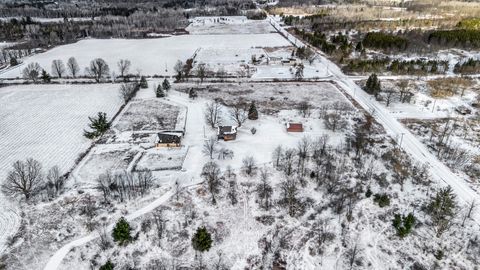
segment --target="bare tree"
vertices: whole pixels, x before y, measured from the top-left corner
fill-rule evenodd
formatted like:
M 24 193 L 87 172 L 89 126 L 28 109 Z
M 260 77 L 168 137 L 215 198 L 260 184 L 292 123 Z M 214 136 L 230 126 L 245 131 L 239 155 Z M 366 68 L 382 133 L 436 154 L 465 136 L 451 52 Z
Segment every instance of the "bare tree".
M 227 196 L 230 200 L 231 204 L 233 205 L 237 204 L 238 201 L 237 196 L 237 184 L 235 180 L 230 180 L 228 183 L 228 187 Z
M 59 167 L 57 166 L 53 166 L 48 172 L 46 178 L 47 182 L 47 186 L 50 191 L 51 197 L 55 197 L 63 190 L 65 182 L 65 177 L 61 176 Z
M 340 113 L 336 111 L 335 111 L 325 115 L 324 120 L 325 126 L 329 129 L 335 132 L 336 130 L 340 130 L 344 128 L 345 127 L 347 123 Z
M 393 89 L 387 89 L 383 91 L 386 93 L 386 107 L 390 107 L 389 106 L 393 98 L 396 93 L 397 92 Z
M 281 186 L 283 201 L 287 206 L 288 210 L 288 214 L 293 217 L 296 214 L 297 210 L 298 201 L 297 196 L 299 191 L 297 185 L 296 181 L 290 178 L 282 182 Z
M 120 87 L 119 92 L 120 96 L 124 101 L 125 104 L 129 102 L 135 95 L 136 92 L 138 88 L 139 87 L 137 83 L 123 83 Z
M 19 160 L 13 163 L 13 169 L 8 173 L 7 177 L 2 185 L 2 190 L 5 194 L 10 195 L 23 195 L 27 201 L 36 194 L 40 191 L 44 184 L 41 164 L 37 161 L 33 159 L 29 158 L 24 162 Z
M 257 194 L 259 199 L 260 207 L 261 207 L 267 211 L 270 209 L 272 203 L 271 202 L 271 198 L 273 193 L 273 189 L 268 181 L 268 172 L 264 167 L 260 172 L 261 183 L 257 185 Z
M 229 114 L 231 119 L 236 122 L 237 126 L 240 127 L 244 124 L 248 117 L 248 112 L 246 106 L 246 104 L 239 102 L 235 103 L 231 109 L 230 107 Z
M 165 232 L 166 224 L 167 220 L 164 213 L 164 209 L 162 207 L 158 207 L 152 214 L 154 223 L 156 228 L 157 238 L 158 236 L 158 242 L 160 246 L 161 241 L 163 238 Z
M 22 72 L 23 78 L 36 82 L 42 70 L 41 66 L 36 62 L 32 62 L 27 65 L 28 66 L 24 68 Z
M 217 140 L 214 136 L 205 141 L 203 147 L 203 151 L 204 155 L 210 157 L 210 159 L 213 159 L 213 156 L 217 150 Z
M 205 117 L 207 124 L 214 128 L 219 125 L 220 125 L 222 121 L 221 112 L 221 104 L 216 101 L 212 101 L 212 102 L 207 103 L 205 111 Z
M 125 76 L 128 75 L 129 70 L 131 66 L 131 61 L 127 59 L 122 59 L 117 62 L 117 65 L 120 73 L 120 77 L 121 77 L 125 79 Z
M 354 245 L 348 250 L 347 251 L 346 256 L 347 254 L 348 261 L 350 268 L 350 270 L 353 269 L 353 266 L 357 259 L 360 252 L 360 247 L 359 249 L 358 241 L 356 241 Z
M 100 249 L 104 251 L 111 247 L 112 245 L 111 240 L 110 240 L 108 231 L 106 227 L 107 226 L 102 226 L 98 228 L 97 229 L 99 236 L 99 245 Z
M 74 57 L 70 57 L 67 62 L 67 67 L 70 74 L 74 79 L 78 74 L 80 72 L 80 68 L 75 58 Z
M 242 168 L 246 175 L 251 176 L 255 173 L 256 166 L 256 162 L 253 156 L 247 156 L 242 160 L 243 166 Z
M 217 163 L 210 161 L 205 164 L 202 169 L 202 174 L 200 174 L 204 177 L 207 188 L 209 190 L 212 197 L 212 203 L 216 205 L 216 200 L 215 195 L 219 192 L 220 184 L 220 169 Z
M 52 63 L 51 67 L 52 71 L 52 75 L 58 77 L 58 78 L 62 78 L 62 75 L 64 75 L 66 71 L 65 65 L 64 64 L 62 60 L 56 59 L 58 60 L 53 60 Z
M 274 150 L 272 154 L 272 158 L 274 166 L 277 168 L 281 167 L 280 166 L 280 163 L 283 157 L 283 149 L 281 145 L 278 145 Z
M 468 204 L 468 208 L 466 210 L 462 223 L 462 228 L 465 224 L 466 219 L 471 218 L 471 215 L 474 210 L 475 208 L 476 210 L 477 205 L 475 200 L 473 200 Z
M 297 109 L 299 113 L 302 117 L 309 117 L 311 113 L 312 105 L 306 100 L 299 103 Z
M 109 67 L 107 63 L 101 58 L 96 58 L 90 62 L 90 66 L 86 69 L 86 73 L 88 74 L 95 79 L 96 82 L 100 82 L 101 79 L 108 76 L 109 74 Z
M 195 71 L 196 74 L 200 79 L 201 82 L 202 84 L 207 74 L 207 66 L 203 63 L 199 63 Z

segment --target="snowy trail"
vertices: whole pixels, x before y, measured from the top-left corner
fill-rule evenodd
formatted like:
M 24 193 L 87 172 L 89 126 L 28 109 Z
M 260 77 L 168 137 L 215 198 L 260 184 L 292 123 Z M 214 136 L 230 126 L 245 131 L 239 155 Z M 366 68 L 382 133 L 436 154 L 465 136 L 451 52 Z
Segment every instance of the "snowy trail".
M 383 126 L 391 137 L 404 136 L 400 147 L 409 154 L 417 161 L 428 164 L 430 173 L 434 180 L 444 186 L 451 186 L 463 206 L 472 201 L 480 201 L 480 195 L 474 191 L 464 179 L 455 174 L 442 162 L 428 150 L 426 146 L 422 143 L 406 128 L 392 116 L 390 112 L 359 87 L 349 76 L 345 75 L 337 65 L 326 58 L 323 53 L 313 47 L 309 46 L 316 51 L 321 61 L 326 67 L 340 87 L 358 103 L 361 107 L 370 112 L 375 119 Z M 305 46 L 304 43 L 293 36 L 280 26 L 273 16 L 269 15 L 269 20 L 276 29 L 285 37 L 296 46 Z M 477 223 L 480 223 L 480 209 L 476 209 L 472 217 Z
M 195 179 L 200 173 L 203 163 L 197 161 L 202 160 L 202 154 L 203 136 L 198 136 L 198 130 L 202 130 L 204 125 L 203 112 L 204 101 L 191 101 L 186 94 L 179 93 L 172 91 L 167 99 L 171 100 L 180 104 L 188 107 L 187 121 L 185 137 L 183 141 L 186 146 L 191 146 L 184 162 L 182 171 L 178 175 L 183 187 L 193 187 L 201 182 L 200 178 Z M 57 270 L 66 256 L 74 247 L 78 247 L 98 238 L 100 235 L 96 232 L 92 233 L 70 242 L 59 249 L 49 260 L 43 270 Z M 172 187 L 166 193 L 149 204 L 125 217 L 128 220 L 133 220 L 150 212 L 167 202 L 175 193 Z M 112 230 L 115 224 L 110 224 L 106 229 L 108 233 Z

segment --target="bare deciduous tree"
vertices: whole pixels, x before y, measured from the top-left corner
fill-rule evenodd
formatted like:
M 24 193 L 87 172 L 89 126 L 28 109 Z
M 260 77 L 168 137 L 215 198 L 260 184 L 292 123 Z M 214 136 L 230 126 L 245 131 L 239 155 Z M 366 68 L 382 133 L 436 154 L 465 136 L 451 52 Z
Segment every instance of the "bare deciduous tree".
M 195 71 L 197 77 L 198 76 L 200 79 L 200 80 L 202 84 L 207 74 L 207 66 L 203 63 L 199 63 Z
M 33 159 L 30 158 L 25 161 L 17 161 L 13 163 L 13 169 L 8 173 L 7 177 L 2 185 L 2 190 L 5 194 L 10 195 L 23 195 L 27 201 L 32 197 L 38 193 L 44 185 L 44 180 L 42 172 L 42 168 L 41 163 Z
M 260 207 L 261 207 L 267 211 L 270 209 L 272 203 L 271 202 L 271 198 L 273 193 L 273 189 L 268 181 L 268 172 L 264 167 L 260 172 L 261 183 L 257 185 L 257 194 L 260 200 L 259 199 Z
M 67 68 L 71 76 L 74 78 L 77 76 L 80 71 L 80 68 L 75 58 L 74 57 L 70 57 L 67 62 Z
M 210 159 L 213 159 L 213 155 L 214 155 L 217 149 L 217 141 L 216 137 L 212 137 L 207 140 L 205 140 L 203 147 L 203 151 L 204 155 L 210 157 Z
M 36 82 L 42 70 L 41 66 L 37 63 L 36 62 L 32 62 L 25 67 L 22 72 L 23 78 Z
M 56 197 L 63 190 L 65 182 L 65 177 L 64 177 L 60 174 L 60 170 L 58 166 L 53 166 L 48 172 L 46 177 L 47 183 L 47 187 L 51 197 Z
M 242 160 L 243 166 L 242 168 L 246 175 L 251 176 L 255 173 L 256 166 L 256 162 L 253 156 L 247 156 Z
M 309 117 L 311 113 L 312 106 L 309 102 L 305 100 L 306 101 L 302 101 L 298 104 L 297 109 L 299 113 L 302 117 Z
M 92 77 L 94 77 L 95 81 L 98 82 L 109 75 L 109 67 L 107 63 L 101 58 L 96 58 L 90 62 L 90 66 L 86 69 L 86 73 L 90 75 Z
M 138 88 L 139 87 L 137 83 L 123 83 L 120 87 L 119 92 L 120 96 L 124 101 L 125 104 L 129 102 L 135 95 L 136 92 Z
M 212 197 L 212 203 L 216 205 L 216 200 L 215 195 L 219 192 L 220 184 L 220 169 L 217 163 L 210 161 L 205 164 L 202 169 L 202 174 L 201 174 L 204 178 L 208 189 Z
M 238 127 L 241 127 L 243 123 L 247 120 L 248 116 L 248 111 L 246 106 L 247 105 L 241 102 L 236 102 L 238 103 L 234 104 L 232 108 L 230 108 L 229 113 L 231 119 L 236 123 Z
M 207 124 L 214 128 L 219 125 L 220 125 L 222 121 L 221 112 L 221 104 L 215 101 L 214 101 L 207 103 L 205 111 L 205 117 Z
M 52 71 L 52 75 L 59 78 L 62 78 L 62 75 L 64 75 L 66 71 L 66 69 L 63 61 L 59 59 L 55 60 L 53 60 L 52 63 L 51 67 Z
M 131 61 L 127 59 L 122 59 L 117 62 L 117 65 L 120 73 L 120 77 L 125 78 L 126 75 L 128 75 L 129 70 L 131 66 Z

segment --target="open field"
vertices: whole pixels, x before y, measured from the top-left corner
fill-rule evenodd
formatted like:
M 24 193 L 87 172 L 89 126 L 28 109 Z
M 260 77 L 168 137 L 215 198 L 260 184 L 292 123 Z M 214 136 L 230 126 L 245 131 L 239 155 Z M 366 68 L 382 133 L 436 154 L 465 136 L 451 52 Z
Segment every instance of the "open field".
M 278 34 L 274 33 L 267 34 L 213 35 L 185 35 L 154 39 L 145 39 L 141 40 L 135 39 L 130 40 L 124 39 L 87 39 L 72 44 L 56 47 L 46 52 L 26 58 L 23 65 L 0 74 L 0 78 L 10 78 L 21 77 L 21 72 L 22 68 L 32 62 L 37 62 L 49 72 L 51 66 L 52 60 L 60 59 L 65 62 L 72 56 L 76 58 L 80 67 L 82 76 L 84 74 L 84 70 L 94 58 L 103 58 L 110 67 L 110 71 L 119 74 L 117 67 L 117 62 L 121 59 L 130 59 L 132 63 L 130 72 L 136 74 L 138 70 L 141 74 L 148 75 L 175 75 L 173 68 L 175 64 L 178 60 L 184 61 L 192 57 L 197 49 L 204 47 L 214 47 L 220 49 L 247 49 L 253 47 L 276 47 L 287 46 L 290 44 Z
M 110 84 L 100 85 L 22 85 L 0 88 L 0 150 L 0 179 L 4 179 L 13 162 L 30 158 L 34 158 L 42 163 L 44 171 L 57 164 L 63 174 L 72 167 L 78 155 L 89 147 L 91 142 L 83 136 L 83 129 L 87 127 L 89 117 L 100 111 L 106 112 L 109 117 L 113 116 L 122 104 L 118 94 L 118 85 Z M 17 222 L 9 207 L 2 196 L 0 212 L 0 251 L 2 251 L 7 235 L 3 230 L 11 232 L 12 228 L 16 227 Z

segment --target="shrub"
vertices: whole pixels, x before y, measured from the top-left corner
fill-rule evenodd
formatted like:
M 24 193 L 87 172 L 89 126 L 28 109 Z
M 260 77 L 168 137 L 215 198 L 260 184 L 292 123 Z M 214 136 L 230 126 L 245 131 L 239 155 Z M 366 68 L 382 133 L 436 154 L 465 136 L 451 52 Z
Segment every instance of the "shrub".
M 390 199 L 388 195 L 384 193 L 382 194 L 378 194 L 378 193 L 374 195 L 374 199 L 373 199 L 375 203 L 376 203 L 382 208 L 390 205 Z
M 411 231 L 416 221 L 414 216 L 412 212 L 406 216 L 401 215 L 399 214 L 395 214 L 393 219 L 392 224 L 396 230 L 398 237 L 399 235 L 402 239 L 403 238 L 408 235 Z
M 114 265 L 109 259 L 105 264 L 100 267 L 99 270 L 112 270 L 114 269 Z

